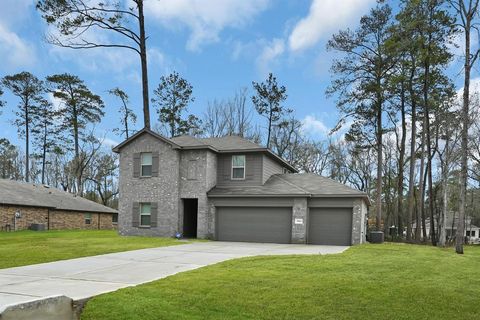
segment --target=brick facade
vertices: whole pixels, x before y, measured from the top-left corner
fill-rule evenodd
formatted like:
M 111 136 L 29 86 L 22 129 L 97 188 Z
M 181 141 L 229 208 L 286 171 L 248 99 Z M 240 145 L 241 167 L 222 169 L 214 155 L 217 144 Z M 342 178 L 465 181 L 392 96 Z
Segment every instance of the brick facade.
M 16 230 L 23 230 L 28 229 L 31 224 L 44 224 L 46 229 L 54 230 L 63 229 L 103 229 L 105 230 L 117 228 L 117 224 L 112 221 L 113 217 L 113 213 L 91 213 L 91 220 L 90 224 L 85 224 L 85 216 L 88 212 L 58 210 L 39 207 L 33 207 L 0 205 L 0 230 L 7 230 L 7 225 L 10 225 L 10 230 L 14 230 L 14 219 L 16 211 L 20 213 L 20 217 L 15 220 Z

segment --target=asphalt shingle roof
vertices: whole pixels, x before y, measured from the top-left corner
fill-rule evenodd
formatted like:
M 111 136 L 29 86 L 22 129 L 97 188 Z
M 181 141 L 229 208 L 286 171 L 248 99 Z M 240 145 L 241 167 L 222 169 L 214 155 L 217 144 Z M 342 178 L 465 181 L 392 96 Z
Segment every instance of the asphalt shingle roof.
M 93 212 L 106 213 L 117 213 L 117 210 L 111 208 L 97 203 L 93 201 L 65 192 L 53 187 L 49 187 L 41 184 L 35 184 L 16 181 L 4 179 L 0 179 L 0 204 L 5 205 L 32 206 L 54 208 L 60 210 Z
M 182 147 L 199 147 L 210 146 L 214 148 L 219 151 L 228 151 L 247 150 L 258 149 L 262 150 L 266 148 L 238 136 L 229 136 L 210 138 L 197 138 L 190 136 L 184 135 L 177 137 L 171 139 L 171 140 Z
M 367 194 L 325 177 L 315 174 L 300 173 L 296 174 L 277 174 L 273 175 L 266 181 L 264 185 L 258 186 L 224 187 L 216 187 L 209 191 L 208 196 L 246 196 L 251 195 L 256 196 L 260 195 L 283 196 L 293 196 L 297 195 L 314 196 L 334 196 L 346 197 L 350 196 L 355 197 L 367 197 Z

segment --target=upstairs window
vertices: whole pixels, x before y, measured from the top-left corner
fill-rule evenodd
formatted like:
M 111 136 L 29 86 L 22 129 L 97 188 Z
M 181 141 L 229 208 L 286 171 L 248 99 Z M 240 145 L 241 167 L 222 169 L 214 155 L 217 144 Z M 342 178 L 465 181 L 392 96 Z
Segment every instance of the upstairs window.
M 232 158 L 232 180 L 241 180 L 245 179 L 245 155 L 233 155 Z
M 152 153 L 141 153 L 141 176 L 144 177 L 151 177 L 152 175 Z
M 140 226 L 147 227 L 149 227 L 151 224 L 151 204 L 149 203 L 141 203 L 140 206 Z

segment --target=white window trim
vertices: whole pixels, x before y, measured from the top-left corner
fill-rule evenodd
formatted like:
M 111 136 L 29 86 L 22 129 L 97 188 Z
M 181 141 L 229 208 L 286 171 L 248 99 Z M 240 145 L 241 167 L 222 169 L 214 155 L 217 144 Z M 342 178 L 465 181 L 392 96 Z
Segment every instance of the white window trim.
M 246 172 L 246 156 L 244 155 L 232 155 L 231 166 L 231 180 L 245 180 Z M 244 159 L 244 165 L 242 166 L 234 166 L 234 157 L 237 156 L 242 156 Z M 241 178 L 234 178 L 233 173 L 233 172 L 235 168 L 243 168 L 243 177 Z
M 144 203 L 140 203 L 139 222 L 139 226 L 142 227 L 151 227 L 151 221 L 149 225 L 142 225 L 142 215 L 145 216 L 149 215 L 151 220 L 151 218 L 151 203 L 146 202 Z M 148 214 L 146 214 L 142 213 L 142 206 L 145 204 L 150 204 L 150 213 Z
M 85 213 L 84 216 L 84 224 L 88 225 L 92 224 L 92 214 L 90 213 Z M 87 224 L 87 219 L 90 222 L 88 223 Z
M 140 155 L 140 177 L 152 177 L 152 174 L 148 175 L 143 175 L 143 166 L 147 166 L 149 165 L 145 165 L 142 163 L 143 158 L 142 158 L 144 154 L 150 154 L 151 156 L 152 162 L 149 166 L 151 166 L 151 169 L 153 169 L 153 153 L 151 152 L 142 152 Z M 151 171 L 152 173 L 152 170 Z

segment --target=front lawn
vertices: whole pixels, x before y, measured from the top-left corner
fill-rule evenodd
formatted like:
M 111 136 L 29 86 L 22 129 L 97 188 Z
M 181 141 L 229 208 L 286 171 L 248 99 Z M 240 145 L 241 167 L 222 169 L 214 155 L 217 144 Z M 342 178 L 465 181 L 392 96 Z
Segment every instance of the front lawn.
M 432 247 L 401 244 L 358 245 L 341 254 L 322 256 L 269 256 L 234 260 L 175 275 L 164 279 L 135 287 L 123 289 L 93 298 L 86 304 L 81 320 L 110 319 L 277 319 L 477 319 L 480 314 L 480 247 L 467 247 L 464 255 L 456 255 L 452 249 L 441 249 Z
M 127 237 L 119 236 L 116 231 L 110 230 L 97 230 L 79 231 L 69 230 L 67 231 L 50 231 L 38 232 L 32 231 L 0 232 L 0 268 L 5 268 L 47 262 L 103 254 L 124 251 L 154 247 L 158 247 L 179 244 L 184 244 L 185 242 L 170 238 L 144 237 Z

